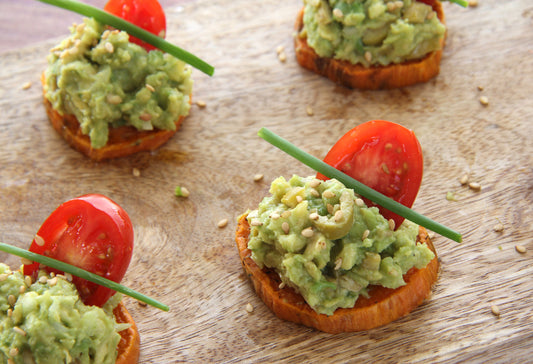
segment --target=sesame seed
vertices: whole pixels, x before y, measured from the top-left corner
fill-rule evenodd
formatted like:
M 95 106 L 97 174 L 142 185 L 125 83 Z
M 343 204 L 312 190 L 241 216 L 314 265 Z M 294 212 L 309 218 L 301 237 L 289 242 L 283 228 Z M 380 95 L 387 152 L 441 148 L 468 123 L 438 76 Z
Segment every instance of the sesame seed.
M 306 112 L 308 116 L 310 116 L 314 115 L 314 112 L 312 107 L 311 106 L 307 106 L 306 108 Z
M 43 284 L 47 283 L 48 279 L 46 276 L 40 276 L 38 282 L 39 280 L 39 283 Z
M 108 53 L 113 53 L 114 51 L 114 47 L 112 43 L 108 42 L 107 41 L 104 45 L 104 47 Z
M 335 222 L 338 222 L 343 219 L 344 215 L 344 214 L 342 210 L 339 210 L 335 212 L 334 218 Z
M 21 258 L 21 263 L 24 265 L 29 265 L 33 264 L 33 261 L 30 260 L 26 258 Z
M 484 96 L 482 96 L 479 98 L 479 102 L 484 106 L 487 106 L 489 103 L 488 97 Z
M 206 106 L 206 102 L 202 100 L 197 100 L 196 103 L 197 106 L 201 108 L 205 108 Z
M 106 97 L 106 101 L 110 104 L 115 105 L 120 104 L 123 100 L 119 95 L 113 94 L 107 94 Z
M 468 183 L 469 177 L 466 173 L 465 175 L 463 175 L 459 181 L 461 185 L 466 185 Z
M 166 36 L 166 32 L 165 30 L 161 30 L 158 34 L 159 37 L 164 39 Z
M 481 86 L 477 86 L 478 91 L 483 91 L 484 89 L 484 87 L 480 85 Z
M 279 45 L 276 49 L 276 53 L 279 55 L 280 53 L 284 52 L 285 49 L 283 45 Z
M 338 270 L 341 268 L 342 264 L 342 258 L 339 257 L 335 262 L 335 268 L 333 269 Z
M 137 301 L 138 304 L 143 307 L 147 307 L 147 303 L 142 301 Z
M 149 91 L 154 92 L 155 92 L 155 88 L 151 85 L 150 84 L 146 84 L 145 86 Z
M 313 188 L 317 188 L 322 182 L 323 181 L 316 179 L 314 179 L 309 182 L 309 186 Z
M 133 176 L 135 177 L 139 177 L 140 175 L 141 174 L 139 169 L 137 168 L 133 168 L 132 171 Z
M 44 239 L 38 235 L 35 235 L 34 240 L 35 243 L 39 246 L 43 246 L 45 243 Z
M 279 289 L 283 289 L 286 285 L 285 282 L 281 282 L 278 287 Z
M 283 218 L 289 218 L 291 215 L 291 211 L 289 210 L 285 211 L 281 214 L 282 219 Z
M 150 121 L 152 118 L 152 116 L 147 112 L 142 113 L 139 117 L 139 119 L 140 119 L 146 122 Z
M 309 219 L 314 220 L 318 220 L 319 218 L 319 214 L 315 212 L 311 212 L 313 213 L 309 214 Z
M 500 316 L 500 310 L 498 306 L 496 305 L 492 305 L 491 308 L 491 312 L 496 316 Z
M 393 219 L 389 219 L 388 222 L 390 230 L 394 230 L 395 228 L 395 221 Z
M 360 198 L 356 198 L 355 200 L 355 204 L 359 207 L 364 207 L 365 205 L 364 201 Z
M 73 279 L 71 274 L 69 273 L 65 273 L 65 277 L 67 281 L 72 282 L 72 278 Z
M 313 236 L 314 235 L 314 231 L 313 231 L 312 227 L 309 227 L 302 230 L 301 235 L 307 238 L 309 238 Z
M 22 89 L 25 90 L 29 89 L 31 87 L 32 83 L 30 82 L 26 82 L 22 85 Z
M 327 190 L 323 192 L 323 197 L 328 199 L 333 198 L 336 196 L 332 191 L 328 190 Z
M 283 51 L 279 53 L 278 57 L 279 61 L 283 63 L 283 61 L 284 63 L 287 59 L 286 55 L 284 51 Z
M 327 204 L 326 207 L 329 214 L 333 214 L 334 212 L 334 206 L 331 204 Z
M 9 352 L 9 356 L 13 357 L 17 355 L 18 355 L 19 351 L 18 348 L 11 348 Z
M 16 326 L 14 327 L 13 328 L 13 329 L 15 332 L 24 336 L 26 336 L 26 332 L 22 329 L 17 326 Z
M 296 200 L 299 204 L 300 203 L 303 201 L 303 197 L 299 195 L 296 196 Z
M 217 224 L 217 225 L 219 228 L 223 228 L 223 227 L 227 226 L 228 222 L 228 219 L 221 219 Z
M 288 234 L 290 230 L 290 228 L 289 223 L 285 221 L 285 222 L 282 223 L 281 227 L 285 234 Z
M 249 303 L 247 303 L 246 308 L 245 308 L 248 313 L 252 313 L 254 309 L 252 305 Z
M 335 8 L 333 11 L 333 16 L 337 18 L 342 19 L 344 16 L 343 12 L 338 8 Z
M 3 273 L 1 274 L 0 275 L 0 282 L 2 282 L 6 280 L 9 275 L 7 273 Z
M 499 223 L 497 224 L 493 227 L 493 230 L 496 232 L 501 232 L 505 229 L 504 228 L 503 224 Z
M 264 175 L 262 174 L 255 174 L 253 178 L 254 182 L 258 182 L 262 180 L 264 177 Z
M 270 217 L 271 219 L 276 220 L 280 218 L 280 214 L 275 212 L 271 214 Z
M 19 287 L 19 294 L 23 294 L 26 290 L 26 286 L 24 285 L 23 285 Z
M 372 54 L 368 51 L 367 50 L 364 54 L 364 57 L 367 62 L 371 62 L 372 60 Z
M 25 283 L 28 287 L 31 286 L 32 282 L 32 277 L 30 276 L 25 276 L 24 281 Z
M 525 246 L 521 245 L 516 245 L 515 248 L 515 250 L 519 253 L 523 254 L 526 253 L 527 250 Z
M 251 223 L 249 224 L 252 226 L 261 226 L 264 224 L 258 219 L 252 219 Z
M 12 307 L 15 304 L 17 299 L 16 298 L 14 295 L 9 295 L 8 298 L 8 302 Z
M 370 232 L 367 228 L 363 233 L 361 239 L 364 240 L 367 238 L 368 238 Z
M 468 2 L 468 6 L 471 7 L 477 7 L 478 5 L 478 0 L 469 0 Z
M 13 313 L 13 309 L 11 308 L 10 307 L 7 311 L 7 316 L 10 317 L 11 317 Z
M 58 281 L 58 279 L 59 278 L 55 277 L 53 278 L 49 280 L 48 279 L 48 284 L 52 287 L 56 285 Z
M 312 195 L 314 197 L 320 197 L 320 194 L 316 189 L 312 188 L 309 191 L 310 195 Z
M 469 188 L 475 191 L 479 191 L 481 190 L 481 186 L 480 184 L 475 182 L 471 182 L 470 184 L 469 182 Z

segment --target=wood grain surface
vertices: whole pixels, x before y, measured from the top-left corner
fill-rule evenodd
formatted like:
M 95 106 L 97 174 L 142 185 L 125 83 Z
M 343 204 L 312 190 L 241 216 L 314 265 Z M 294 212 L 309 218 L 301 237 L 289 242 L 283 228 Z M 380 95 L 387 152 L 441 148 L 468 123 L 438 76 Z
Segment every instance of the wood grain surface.
M 171 306 L 168 313 L 125 300 L 141 331 L 141 363 L 208 362 L 521 362 L 532 362 L 533 332 L 533 101 L 533 6 L 529 0 L 500 1 L 479 0 L 479 6 L 467 9 L 444 3 L 449 31 L 439 76 L 426 84 L 390 91 L 360 91 L 346 89 L 298 67 L 292 46 L 294 19 L 303 2 L 299 0 L 243 1 L 199 0 L 167 3 L 168 39 L 216 66 L 213 78 L 194 70 L 194 100 L 206 101 L 205 109 L 194 105 L 181 130 L 160 150 L 96 164 L 67 146 L 48 123 L 43 107 L 39 76 L 45 67 L 47 51 L 61 39 L 60 35 L 0 53 L 0 241 L 27 248 L 43 220 L 62 202 L 85 193 L 103 193 L 119 203 L 129 213 L 135 228 L 135 251 L 124 283 Z M 257 131 L 264 126 L 320 158 L 341 135 L 357 124 L 373 119 L 385 119 L 401 123 L 417 132 L 425 157 L 425 175 L 414 209 L 464 234 L 462 245 L 436 235 L 434 241 L 441 260 L 440 277 L 430 300 L 407 317 L 381 328 L 359 333 L 331 335 L 279 320 L 261 303 L 242 271 L 234 240 L 236 217 L 256 205 L 268 191 L 269 182 L 278 176 L 309 175 L 314 172 L 257 137 Z M 482 186 L 479 192 L 458 183 L 463 174 Z M 177 184 L 189 188 L 190 198 L 176 198 L 172 193 Z M 0 259 L 16 267 L 20 260 L 0 253 Z M 276 47 L 283 46 L 288 60 L 278 61 Z M 218 220 L 229 219 L 227 227 L 217 228 Z M 252 181 L 255 173 L 265 174 L 261 182 Z M 499 306 L 500 316 L 491 313 L 491 305 Z M 499 233 L 492 228 L 500 222 L 505 228 Z M 514 246 L 522 245 L 528 249 L 521 255 Z M 38 12 L 31 14 L 35 23 L 42 21 Z M 453 192 L 456 201 L 446 200 L 447 192 Z M 480 96 L 488 97 L 488 106 L 479 102 Z M 247 303 L 254 307 L 252 314 L 246 311 Z M 56 31 L 69 32 L 58 25 Z

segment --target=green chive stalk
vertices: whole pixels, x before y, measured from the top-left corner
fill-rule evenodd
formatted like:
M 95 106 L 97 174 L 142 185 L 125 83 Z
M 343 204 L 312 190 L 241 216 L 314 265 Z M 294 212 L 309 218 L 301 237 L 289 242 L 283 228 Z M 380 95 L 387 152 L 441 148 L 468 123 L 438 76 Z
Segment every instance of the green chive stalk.
M 113 27 L 117 29 L 122 30 L 133 36 L 146 42 L 163 51 L 168 53 L 210 76 L 214 75 L 214 67 L 192 54 L 139 27 L 121 18 L 93 6 L 72 0 L 36 0 L 38 1 L 72 11 L 84 16 L 93 18 L 99 22 Z
M 35 253 L 29 251 L 18 247 L 3 243 L 0 243 L 0 251 L 21 257 L 34 262 L 37 262 L 44 265 L 73 275 L 86 280 L 100 285 L 121 293 L 160 309 L 164 311 L 169 311 L 169 307 L 166 305 L 156 300 L 118 283 L 107 279 L 100 276 L 77 267 L 58 260 Z
M 307 166 L 329 178 L 337 179 L 349 188 L 353 189 L 356 193 L 393 212 L 413 222 L 452 240 L 460 243 L 463 240 L 461 234 L 445 226 L 426 217 L 403 205 L 365 185 L 315 157 L 305 152 L 266 128 L 261 128 L 258 133 L 259 136 L 271 144 L 290 155 Z

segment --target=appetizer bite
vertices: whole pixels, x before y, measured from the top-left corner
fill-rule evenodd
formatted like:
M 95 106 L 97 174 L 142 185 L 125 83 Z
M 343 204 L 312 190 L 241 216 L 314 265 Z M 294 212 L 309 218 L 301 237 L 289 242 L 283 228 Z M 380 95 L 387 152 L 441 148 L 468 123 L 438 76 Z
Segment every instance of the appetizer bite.
M 321 173 L 308 177 L 293 176 L 288 180 L 281 176 L 272 182 L 269 195 L 260 202 L 257 209 L 242 214 L 238 220 L 236 242 L 243 267 L 250 278 L 258 295 L 279 318 L 308 326 L 329 333 L 336 333 L 365 330 L 384 325 L 409 313 L 422 303 L 429 295 L 438 275 L 439 264 L 436 251 L 425 228 L 397 214 L 401 209 L 388 210 L 363 197 L 337 179 L 328 179 Z M 386 206 L 400 205 L 408 210 L 413 204 L 421 183 L 423 163 L 420 145 L 413 132 L 397 124 L 380 120 L 375 120 L 357 126 L 338 141 L 326 156 L 323 164 L 342 175 L 359 179 L 357 186 L 364 184 L 362 191 L 372 190 L 373 194 L 364 192 L 376 202 L 393 201 Z M 304 153 L 299 151 L 292 156 Z M 285 151 L 290 148 L 279 147 Z
M 133 229 L 129 217 L 122 208 L 105 196 L 92 194 L 67 201 L 51 214 L 39 229 L 28 251 L 0 243 L 1 250 L 24 257 L 21 269 L 13 272 L 7 265 L 0 263 L 0 361 L 7 363 L 137 363 L 139 355 L 140 337 L 134 321 L 122 301 L 122 294 L 115 292 L 115 288 L 141 299 L 146 297 L 119 285 L 129 265 L 133 248 Z
M 131 27 L 130 21 L 158 37 L 164 37 L 166 30 L 165 14 L 157 1 L 121 0 L 110 0 L 103 11 L 97 12 L 85 5 L 66 3 L 76 9 L 80 6 L 92 10 L 86 13 L 96 16 L 84 18 L 83 23 L 70 27 L 71 35 L 52 49 L 48 57 L 48 66 L 42 75 L 43 91 L 45 108 L 52 126 L 71 146 L 94 160 L 100 160 L 125 156 L 141 151 L 156 149 L 170 139 L 177 131 L 190 110 L 192 88 L 191 67 L 182 60 L 122 31 L 110 26 L 109 15 L 114 14 L 126 20 L 119 24 Z
M 304 0 L 304 7 L 300 10 L 295 23 L 296 34 L 294 40 L 297 62 L 303 67 L 350 88 L 367 89 L 385 89 L 398 88 L 427 81 L 439 74 L 441 58 L 446 36 L 445 17 L 441 2 L 437 0 L 405 0 L 401 1 L 387 0 Z M 455 0 L 460 4 L 464 6 L 464 0 Z

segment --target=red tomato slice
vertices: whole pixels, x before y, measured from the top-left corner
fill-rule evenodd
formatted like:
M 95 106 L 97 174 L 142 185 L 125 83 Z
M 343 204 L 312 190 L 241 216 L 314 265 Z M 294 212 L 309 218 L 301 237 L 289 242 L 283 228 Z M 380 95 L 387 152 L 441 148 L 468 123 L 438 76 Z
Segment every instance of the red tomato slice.
M 40 228 L 30 247 L 30 251 L 68 263 L 119 283 L 122 279 L 129 265 L 133 249 L 133 228 L 128 215 L 123 209 L 107 197 L 97 194 L 89 194 L 68 201 L 59 206 L 45 221 Z M 85 304 L 101 306 L 115 293 L 110 289 L 74 276 L 73 281 L 79 291 L 80 297 Z M 24 274 L 36 276 L 39 269 L 39 263 L 34 263 L 23 267 Z M 51 272 L 62 273 L 50 268 L 45 268 Z
M 111 0 L 105 5 L 104 10 L 110 13 L 130 22 L 162 38 L 165 38 L 166 30 L 166 18 L 163 9 L 157 0 Z M 130 41 L 143 47 L 148 51 L 157 49 L 151 45 L 136 38 L 130 36 Z
M 408 207 L 412 207 L 422 181 L 423 167 L 423 160 L 421 147 L 414 133 L 410 130 L 398 124 L 382 120 L 374 120 L 359 125 L 348 132 L 334 145 L 325 157 L 324 161 L 362 183 Z M 396 228 L 400 226 L 404 218 L 378 206 L 382 215 L 389 219 L 394 219 Z M 364 199 L 368 206 L 377 206 L 371 201 Z M 326 179 L 324 175 L 318 174 L 317 178 Z

